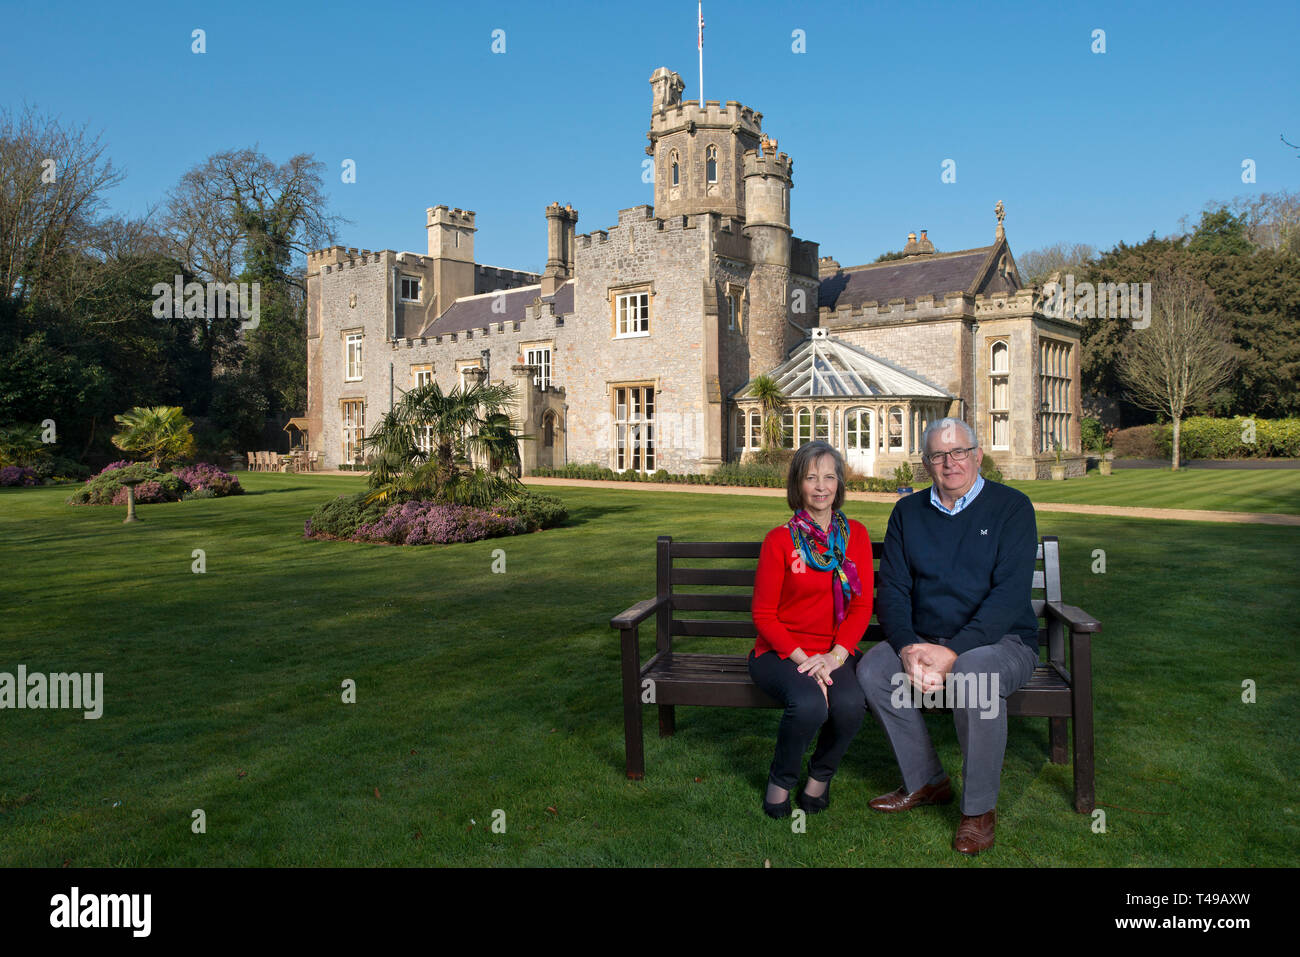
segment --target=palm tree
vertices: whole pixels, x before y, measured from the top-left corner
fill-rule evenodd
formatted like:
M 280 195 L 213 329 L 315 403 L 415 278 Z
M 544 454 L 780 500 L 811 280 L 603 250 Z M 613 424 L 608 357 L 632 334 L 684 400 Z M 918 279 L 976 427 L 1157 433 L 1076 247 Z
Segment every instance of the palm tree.
M 363 443 L 363 449 L 371 453 L 370 500 L 388 501 L 424 498 L 484 506 L 519 496 L 525 490 L 516 476 L 520 459 L 516 440 L 530 437 L 513 434 L 505 410 L 516 398 L 513 386 L 479 385 L 444 393 L 436 382 L 406 392 L 392 410 L 383 417 Z M 421 447 L 416 435 L 427 428 L 430 436 L 427 449 Z M 487 460 L 490 467 L 473 464 L 474 456 Z
M 750 390 L 751 394 L 759 400 L 763 418 L 762 435 L 762 451 L 781 447 L 783 439 L 783 428 L 781 418 L 784 396 L 775 379 L 763 373 L 753 380 Z
M 181 407 L 135 407 L 126 413 L 113 417 L 122 430 L 111 438 L 114 445 L 125 451 L 150 460 L 153 467 L 160 470 L 166 462 L 184 460 L 194 456 L 195 440 L 191 433 L 192 423 L 184 414 Z

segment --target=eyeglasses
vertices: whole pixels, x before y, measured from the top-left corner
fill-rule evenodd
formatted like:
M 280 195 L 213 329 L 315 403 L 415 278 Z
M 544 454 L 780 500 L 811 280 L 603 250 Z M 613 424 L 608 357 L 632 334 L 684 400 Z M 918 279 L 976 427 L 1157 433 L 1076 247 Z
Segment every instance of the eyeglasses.
M 959 448 L 948 451 L 941 451 L 925 454 L 924 457 L 930 464 L 937 464 L 941 463 L 945 456 L 950 456 L 953 462 L 959 462 L 965 460 L 970 452 L 974 451 L 978 446 Z

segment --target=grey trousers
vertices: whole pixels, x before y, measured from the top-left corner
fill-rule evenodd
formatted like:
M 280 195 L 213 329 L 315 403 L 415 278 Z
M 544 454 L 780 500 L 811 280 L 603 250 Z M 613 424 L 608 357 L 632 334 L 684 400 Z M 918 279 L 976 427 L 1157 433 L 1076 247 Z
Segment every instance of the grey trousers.
M 1029 680 L 1039 659 L 1017 635 L 1006 635 L 997 643 L 972 649 L 956 657 L 943 703 L 951 708 L 963 758 L 961 812 L 968 815 L 980 815 L 996 807 L 1007 734 L 1005 699 Z M 886 641 L 879 642 L 864 655 L 856 671 L 870 710 L 881 724 L 893 750 L 908 794 L 944 778 L 943 768 L 928 735 L 916 693 L 902 675 L 901 658 Z

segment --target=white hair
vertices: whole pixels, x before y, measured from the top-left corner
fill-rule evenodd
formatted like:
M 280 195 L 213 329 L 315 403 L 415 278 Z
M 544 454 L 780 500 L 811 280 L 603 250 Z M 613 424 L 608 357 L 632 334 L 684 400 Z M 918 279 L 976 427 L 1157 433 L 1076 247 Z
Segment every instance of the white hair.
M 974 428 L 960 418 L 946 417 L 929 424 L 922 434 L 921 443 L 923 453 L 929 450 L 929 440 L 932 434 L 951 428 L 959 428 L 967 435 L 970 445 L 978 447 L 979 443 Z

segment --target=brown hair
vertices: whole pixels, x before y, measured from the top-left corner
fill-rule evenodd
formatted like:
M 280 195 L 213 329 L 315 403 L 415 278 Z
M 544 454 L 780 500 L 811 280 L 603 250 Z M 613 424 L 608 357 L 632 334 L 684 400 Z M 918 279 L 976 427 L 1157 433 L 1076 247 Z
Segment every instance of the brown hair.
M 841 454 L 827 442 L 820 440 L 814 440 L 803 445 L 796 451 L 792 460 L 787 479 L 787 501 L 793 512 L 806 507 L 803 500 L 802 483 L 805 474 L 814 461 L 825 455 L 831 456 L 834 462 L 837 481 L 836 492 L 831 506 L 833 510 L 841 509 L 845 495 L 844 463 Z

